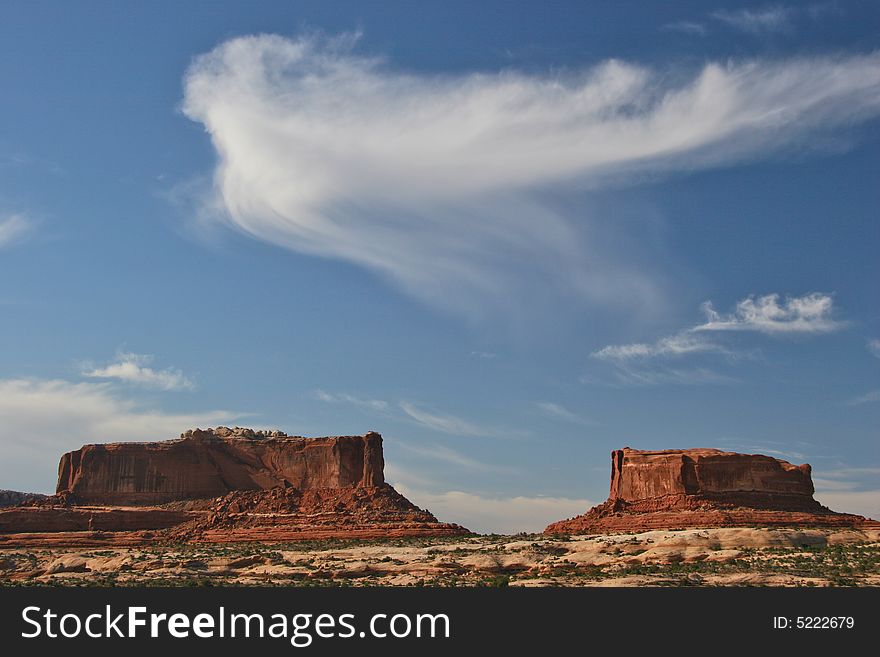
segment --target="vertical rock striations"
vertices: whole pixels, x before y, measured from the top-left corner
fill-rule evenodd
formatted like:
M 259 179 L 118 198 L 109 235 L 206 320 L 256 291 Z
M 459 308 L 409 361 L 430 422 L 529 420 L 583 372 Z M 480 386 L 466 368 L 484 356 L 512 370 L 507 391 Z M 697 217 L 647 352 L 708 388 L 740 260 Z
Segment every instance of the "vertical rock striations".
M 420 509 L 385 482 L 382 436 L 372 431 L 364 435 L 306 438 L 248 429 L 223 427 L 185 432 L 179 439 L 161 442 L 87 445 L 61 458 L 56 496 L 0 511 L 0 546 L 92 545 L 137 545 L 147 543 L 280 541 L 333 538 L 374 538 L 461 535 L 469 532 L 461 526 L 439 522 L 429 511 Z
M 237 490 L 260 490 L 282 486 L 305 490 L 324 488 L 377 487 L 384 485 L 382 436 L 374 431 L 361 436 L 341 436 L 318 438 L 293 437 L 276 432 L 266 434 L 240 429 L 221 429 L 188 431 L 178 440 L 147 443 L 119 443 L 86 445 L 77 450 L 63 455 L 59 467 L 57 493 L 77 503 L 121 506 L 159 504 L 176 500 L 216 497 Z
M 864 517 L 832 512 L 814 499 L 810 464 L 796 465 L 769 456 L 742 454 L 711 449 L 647 451 L 626 448 L 613 451 L 609 498 L 583 515 L 547 526 L 546 533 L 593 533 L 698 527 L 771 525 L 850 525 L 864 522 Z

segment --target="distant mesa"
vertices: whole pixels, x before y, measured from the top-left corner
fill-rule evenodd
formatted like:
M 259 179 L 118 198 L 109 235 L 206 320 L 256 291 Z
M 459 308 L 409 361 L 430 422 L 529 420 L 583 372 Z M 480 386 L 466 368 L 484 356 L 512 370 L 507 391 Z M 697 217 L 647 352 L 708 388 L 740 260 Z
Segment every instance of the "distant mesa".
M 458 525 L 439 522 L 430 512 L 420 509 L 385 482 L 382 436 L 374 431 L 364 435 L 309 438 L 273 431 L 222 427 L 187 431 L 178 439 L 159 442 L 91 444 L 61 456 L 56 496 L 27 500 L 17 506 L 0 510 L 0 545 L 60 545 L 137 544 L 155 540 L 221 542 L 331 538 L 370 538 L 467 534 L 468 530 Z
M 14 506 L 24 503 L 39 501 L 47 498 L 46 495 L 35 493 L 29 493 L 0 489 L 0 508 Z
M 748 526 L 852 526 L 872 522 L 863 517 L 831 511 L 814 499 L 810 464 L 796 465 L 769 456 L 734 453 L 710 449 L 648 451 L 628 448 L 612 451 L 611 483 L 608 499 L 585 514 L 549 525 L 544 532 L 548 534 L 559 534 L 629 532 L 700 527 Z

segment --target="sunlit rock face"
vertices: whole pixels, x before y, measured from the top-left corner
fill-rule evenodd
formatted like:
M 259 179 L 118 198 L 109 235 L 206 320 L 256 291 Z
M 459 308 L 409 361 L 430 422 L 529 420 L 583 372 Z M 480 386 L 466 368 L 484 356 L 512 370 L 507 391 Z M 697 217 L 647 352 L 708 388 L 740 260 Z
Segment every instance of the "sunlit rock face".
M 742 454 L 711 449 L 697 449 L 650 451 L 626 448 L 612 452 L 611 482 L 608 500 L 582 515 L 550 524 L 544 532 L 550 534 L 630 532 L 698 527 L 751 526 L 852 526 L 866 523 L 866 518 L 832 511 L 814 500 L 810 464 L 796 465 L 765 455 Z
M 628 507 L 631 511 L 690 508 L 704 501 L 717 501 L 758 508 L 777 508 L 781 510 L 813 510 L 819 505 L 812 499 L 813 489 L 810 464 L 796 465 L 769 456 L 744 454 L 707 449 L 648 451 L 625 448 L 612 452 L 612 469 L 609 501 L 616 502 L 618 507 Z
M 162 442 L 93 444 L 63 455 L 60 462 L 57 492 L 80 504 L 95 504 L 116 506 L 158 504 L 176 500 L 217 497 L 235 490 L 261 490 L 282 486 L 303 490 L 382 486 L 384 465 L 381 435 L 373 432 L 360 436 L 340 436 L 316 438 L 291 437 L 279 432 L 257 432 L 247 429 L 221 427 L 213 430 L 195 430 L 184 433 L 180 439 Z

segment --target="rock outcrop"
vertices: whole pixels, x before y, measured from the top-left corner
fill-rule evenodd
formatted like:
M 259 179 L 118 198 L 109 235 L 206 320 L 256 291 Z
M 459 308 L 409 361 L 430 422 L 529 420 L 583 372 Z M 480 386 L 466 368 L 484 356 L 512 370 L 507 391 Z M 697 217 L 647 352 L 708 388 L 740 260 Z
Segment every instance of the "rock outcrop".
M 46 499 L 46 495 L 35 493 L 29 493 L 7 490 L 0 490 L 0 508 L 14 506 Z
M 769 456 L 742 454 L 711 449 L 647 451 L 626 448 L 612 452 L 611 486 L 608 499 L 583 515 L 549 525 L 544 533 L 592 533 L 701 527 L 765 525 L 769 526 L 794 525 L 850 526 L 865 521 L 863 517 L 833 512 L 814 499 L 810 464 L 796 465 Z
M 248 429 L 220 427 L 216 429 L 187 431 L 177 440 L 148 443 L 118 443 L 85 446 L 61 457 L 56 495 L 0 510 L 0 546 L 140 545 L 147 543 L 278 541 L 331 538 L 370 538 L 467 534 L 468 530 L 458 525 L 439 522 L 431 513 L 415 506 L 384 481 L 384 461 L 381 435 L 372 431 L 364 435 L 311 438 Z
M 147 443 L 119 443 L 86 445 L 78 450 L 63 455 L 59 467 L 57 493 L 77 503 L 120 506 L 129 505 L 150 505 L 185 499 L 217 497 L 236 490 L 263 490 L 282 485 L 302 490 L 323 488 L 378 487 L 384 484 L 382 441 L 381 435 L 374 432 L 361 436 L 341 436 L 318 438 L 293 437 L 279 432 L 257 432 L 247 429 L 214 429 L 188 431 L 177 440 Z

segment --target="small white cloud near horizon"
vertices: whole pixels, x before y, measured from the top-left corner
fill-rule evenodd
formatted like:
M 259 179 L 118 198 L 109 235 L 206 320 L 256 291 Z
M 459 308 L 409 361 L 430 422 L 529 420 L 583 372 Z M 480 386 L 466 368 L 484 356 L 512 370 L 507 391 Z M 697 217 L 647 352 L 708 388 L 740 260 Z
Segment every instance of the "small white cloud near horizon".
M 149 366 L 155 358 L 151 355 L 122 352 L 118 352 L 114 361 L 104 367 L 94 367 L 87 365 L 80 374 L 86 378 L 113 379 L 127 383 L 166 391 L 195 390 L 195 384 L 178 369 L 171 368 L 156 370 Z
M 224 410 L 183 413 L 169 413 L 158 409 L 146 408 L 131 397 L 120 396 L 110 383 L 82 382 L 76 383 L 60 379 L 0 379 L 0 468 L 0 488 L 33 492 L 54 492 L 58 460 L 63 453 L 90 443 L 172 439 L 188 428 L 222 425 L 247 416 L 247 414 Z
M 553 419 L 562 420 L 571 423 L 586 426 L 592 426 L 598 424 L 591 419 L 578 414 L 555 402 L 543 401 L 534 403 L 544 415 Z
M 841 466 L 819 471 L 819 476 L 814 476 L 815 498 L 821 503 L 838 512 L 852 513 L 880 520 L 880 491 L 875 487 L 880 475 L 880 467 L 865 464 L 857 466 Z M 814 475 L 818 472 L 814 469 Z
M 4 217 L 0 218 L 0 249 L 13 245 L 22 241 L 32 229 L 32 222 L 27 219 L 24 215 L 18 214 L 11 214 Z
M 184 77 L 183 113 L 206 129 L 216 152 L 213 186 L 204 204 L 217 221 L 254 237 L 303 254 L 339 259 L 370 270 L 425 303 L 478 320 L 504 312 L 528 322 L 537 303 L 567 302 L 647 312 L 660 308 L 667 293 L 658 264 L 592 236 L 603 231 L 623 231 L 578 205 L 573 211 L 546 202 L 547 191 L 578 197 L 595 189 L 644 179 L 644 174 L 665 175 L 771 157 L 790 148 L 822 148 L 813 135 L 855 126 L 880 115 L 880 53 L 708 62 L 700 68 L 650 68 L 613 59 L 572 70 L 535 74 L 515 71 L 433 74 L 399 70 L 384 59 L 356 54 L 357 36 L 288 38 L 265 34 L 231 39 L 193 60 Z
M 738 30 L 754 34 L 788 31 L 791 27 L 791 23 L 797 11 L 792 7 L 775 5 L 757 9 L 746 8 L 734 10 L 718 10 L 711 13 L 710 17 Z
M 819 502 L 835 511 L 860 515 L 874 519 L 880 519 L 880 490 L 853 491 L 827 488 L 821 490 L 818 485 L 814 496 Z
M 867 341 L 866 347 L 870 354 L 876 358 L 880 358 L 880 339 L 871 339 Z
M 558 497 L 522 496 L 489 496 L 461 491 L 430 492 L 398 482 L 393 482 L 394 487 L 415 504 L 432 512 L 440 521 L 456 523 L 478 533 L 514 534 L 520 532 L 540 533 L 550 523 L 584 513 L 595 504 L 589 500 Z

